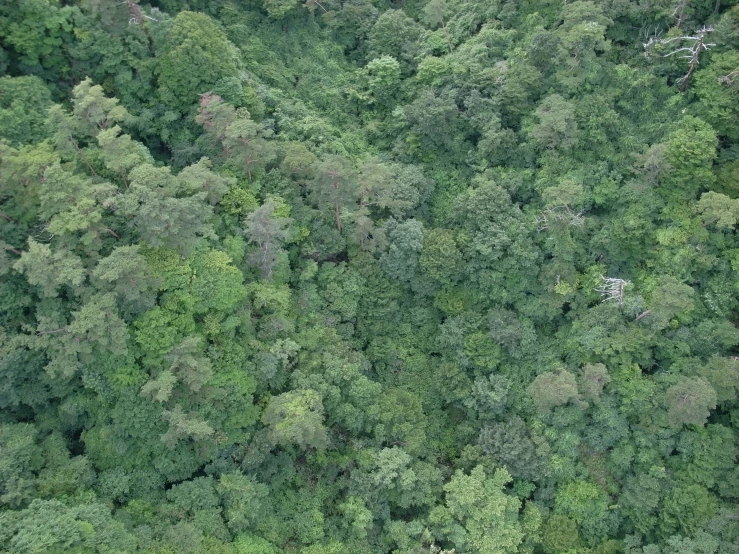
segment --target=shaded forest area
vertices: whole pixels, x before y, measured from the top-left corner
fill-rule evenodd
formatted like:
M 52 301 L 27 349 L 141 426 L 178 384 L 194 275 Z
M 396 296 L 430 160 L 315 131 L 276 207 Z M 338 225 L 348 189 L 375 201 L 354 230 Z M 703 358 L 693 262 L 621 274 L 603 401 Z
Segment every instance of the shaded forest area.
M 735 0 L 162 0 L 17 0 L 0 2 L 0 551 L 14 554 L 279 554 L 739 554 L 739 9 Z

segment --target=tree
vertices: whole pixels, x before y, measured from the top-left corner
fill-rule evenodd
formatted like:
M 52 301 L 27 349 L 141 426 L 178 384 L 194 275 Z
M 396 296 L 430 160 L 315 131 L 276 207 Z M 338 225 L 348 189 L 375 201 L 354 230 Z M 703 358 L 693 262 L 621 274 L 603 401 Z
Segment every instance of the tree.
M 299 142 L 289 142 L 282 145 L 281 149 L 283 157 L 280 167 L 285 173 L 295 178 L 302 179 L 310 177 L 311 173 L 311 169 L 317 161 L 316 156 L 303 144 Z
M 114 294 L 93 294 L 87 303 L 71 313 L 71 322 L 67 323 L 67 318 L 60 312 L 39 313 L 38 324 L 33 335 L 24 337 L 27 346 L 46 352 L 49 362 L 45 368 L 49 375 L 68 380 L 80 369 L 89 368 L 104 358 L 121 364 L 128 353 L 129 330 L 118 314 Z
M 212 377 L 213 371 L 212 365 L 210 361 L 202 352 L 203 349 L 201 336 L 191 336 L 186 338 L 172 349 L 166 358 L 170 365 L 167 371 L 177 376 L 193 392 L 198 392 L 208 381 Z
M 699 374 L 709 382 L 716 392 L 718 404 L 733 402 L 737 397 L 737 390 L 739 390 L 739 372 L 737 368 L 739 361 L 734 357 L 725 358 L 717 356 L 713 356 L 704 367 L 699 370 Z
M 0 137 L 5 139 L 14 145 L 36 143 L 47 137 L 49 132 L 46 123 L 46 113 L 51 104 L 51 93 L 42 80 L 35 76 L 25 76 L 15 77 L 5 76 L 0 78 Z
M 565 405 L 571 401 L 576 403 L 580 402 L 577 383 L 574 375 L 568 371 L 564 370 L 557 373 L 548 372 L 538 375 L 528 388 L 527 390 L 536 404 L 540 412 L 547 412 L 557 406 Z
M 82 262 L 79 257 L 69 251 L 63 250 L 52 251 L 51 247 L 47 244 L 39 243 L 29 238 L 27 251 L 23 252 L 20 258 L 13 266 L 17 271 L 24 273 L 30 284 L 40 286 L 44 295 L 50 297 L 57 297 L 59 286 L 66 285 L 76 287 L 81 285 L 85 278 L 85 272 Z
M 555 35 L 558 40 L 558 64 L 561 68 L 556 75 L 560 83 L 569 91 L 575 93 L 580 92 L 585 83 L 594 79 L 591 75 L 601 69 L 597 55 L 610 50 L 611 42 L 605 38 L 607 28 L 613 24 L 613 20 L 606 16 L 601 5 L 591 1 L 575 1 L 564 5 L 561 12 L 562 24 L 555 30 Z
M 473 385 L 472 397 L 465 400 L 466 405 L 474 407 L 477 411 L 480 417 L 491 417 L 503 415 L 510 399 L 510 381 L 502 375 L 491 374 L 487 378 L 481 377 L 476 378 Z
M 330 154 L 325 156 L 313 166 L 314 178 L 308 182 L 308 187 L 316 203 L 320 209 L 332 209 L 337 231 L 341 234 L 342 228 L 342 208 L 352 205 L 356 198 L 358 186 L 357 175 L 351 163 L 342 156 Z
M 667 474 L 655 469 L 651 471 L 629 475 L 621 490 L 620 503 L 629 520 L 640 533 L 649 534 L 656 528 L 658 521 L 658 514 L 661 501 L 665 494 L 665 485 L 664 480 Z
M 4 485 L 0 497 L 0 503 L 6 507 L 19 508 L 26 504 L 34 489 L 35 472 L 39 471 L 43 464 L 43 450 L 36 444 L 38 431 L 33 424 L 25 423 L 19 423 L 10 425 L 5 424 L 0 427 L 0 445 L 2 445 L 2 457 L 0 461 L 0 479 Z
M 698 203 L 697 207 L 703 218 L 704 222 L 704 226 L 715 224 L 717 228 L 729 229 L 733 229 L 739 219 L 739 200 L 730 198 L 726 195 L 714 192 L 707 192 L 702 194 Z
M 7 69 L 9 53 L 13 55 L 13 66 L 18 68 L 23 73 L 43 75 L 52 82 L 57 91 L 61 88 L 57 83 L 71 73 L 69 50 L 70 43 L 74 40 L 72 31 L 74 16 L 80 13 L 76 7 L 63 5 L 53 0 L 45 0 L 38 2 L 25 2 L 2 6 L 0 32 L 2 38 L 3 58 L 2 71 Z
M 559 514 L 553 514 L 545 523 L 542 530 L 542 548 L 548 554 L 556 554 L 573 550 L 578 546 L 579 539 L 577 523 L 572 519 L 566 516 Z
M 284 252 L 281 247 L 289 240 L 291 234 L 289 227 L 293 220 L 285 217 L 275 217 L 275 202 L 269 200 L 259 208 L 247 216 L 244 222 L 244 233 L 250 241 L 255 244 L 257 248 L 250 256 L 251 263 L 260 270 L 264 279 L 270 279 L 275 266 Z
M 603 298 L 603 302 L 614 301 L 618 304 L 620 310 L 622 309 L 625 299 L 626 287 L 631 284 L 630 282 L 619 278 L 612 278 L 601 276 L 601 282 L 599 286 L 596 290 L 601 296 Z
M 424 7 L 424 21 L 431 26 L 441 24 L 447 43 L 450 54 L 452 51 L 452 45 L 444 19 L 447 8 L 446 2 L 443 0 L 433 0 Z
M 240 158 L 250 180 L 253 178 L 253 172 L 255 168 L 263 168 L 276 157 L 275 149 L 265 138 L 271 135 L 266 128 L 250 119 L 247 113 L 237 113 L 238 117 L 226 130 L 224 144 L 228 145 L 229 151 Z
M 178 174 L 178 178 L 184 190 L 191 193 L 195 193 L 206 192 L 208 201 L 212 205 L 218 204 L 231 187 L 235 185 L 236 179 L 223 176 L 212 171 L 212 163 L 208 158 L 203 157 L 195 164 L 190 165 L 186 167 Z
M 739 133 L 732 123 L 739 115 L 739 87 L 733 86 L 726 76 L 739 69 L 739 55 L 735 52 L 723 52 L 712 55 L 711 64 L 695 73 L 695 91 L 701 100 L 700 112 L 706 121 L 721 135 L 734 142 L 739 141 Z
M 145 164 L 134 169 L 131 173 L 130 187 L 125 193 L 111 197 L 106 204 L 115 211 L 129 218 L 129 224 L 142 240 L 155 248 L 162 246 L 176 249 L 185 254 L 191 252 L 200 238 L 214 238 L 215 234 L 209 221 L 213 210 L 206 202 L 207 192 L 200 192 L 187 196 L 179 196 L 183 190 L 182 183 L 171 174 L 169 168 L 158 168 Z
M 269 427 L 272 440 L 278 444 L 288 444 L 292 443 L 304 448 L 308 447 L 324 450 L 328 444 L 328 435 L 323 425 L 324 411 L 320 395 L 316 391 L 308 389 L 291 391 L 272 398 L 262 416 L 262 422 Z
M 122 134 L 121 128 L 117 125 L 99 132 L 97 136 L 97 141 L 101 149 L 101 157 L 107 168 L 119 175 L 124 185 L 129 186 L 128 174 L 135 167 L 145 164 L 153 164 L 153 160 L 147 148 L 142 144 L 134 140 L 128 134 Z
M 140 245 L 116 247 L 107 257 L 100 260 L 91 273 L 92 279 L 101 290 L 110 290 L 115 293 L 120 304 L 132 313 L 138 313 L 154 306 L 155 294 L 158 289 L 160 282 L 154 275 L 152 270 L 141 253 Z
M 70 114 L 57 104 L 48 110 L 47 126 L 53 131 L 53 139 L 59 153 L 66 158 L 81 160 L 92 175 L 97 174 L 81 145 L 109 129 L 117 128 L 116 124 L 130 118 L 128 111 L 120 105 L 118 99 L 107 97 L 101 86 L 92 84 L 91 78 L 83 81 L 73 89 L 73 108 Z M 118 134 L 115 130 L 105 135 L 104 142 L 113 142 Z M 128 159 L 118 162 L 120 168 L 126 167 Z M 140 157 L 148 158 L 148 153 L 139 151 Z M 130 147 L 125 153 L 130 156 Z M 123 137 L 118 142 L 127 140 Z
M 424 231 L 423 244 L 423 251 L 419 259 L 420 266 L 433 278 L 444 284 L 452 284 L 460 279 L 463 261 L 461 253 L 457 247 L 453 232 L 447 229 L 428 229 Z
M 500 309 L 490 310 L 488 317 L 488 322 L 490 334 L 492 339 L 506 348 L 509 355 L 516 359 L 520 359 L 527 353 L 531 351 L 536 343 L 536 332 L 533 325 L 530 320 L 523 318 L 510 310 Z
M 70 507 L 57 500 L 44 500 L 36 499 L 22 512 L 3 512 L 0 516 L 1 527 L 0 536 L 5 544 L 15 552 L 26 554 L 41 552 L 56 552 L 71 551 L 92 552 L 101 550 L 122 551 L 136 549 L 136 539 L 126 531 L 124 525 L 111 517 L 109 508 L 101 504 L 91 503 Z
M 265 484 L 257 482 L 254 478 L 237 471 L 220 475 L 216 488 L 223 504 L 227 524 L 233 533 L 243 533 L 268 514 L 269 500 L 269 488 Z
M 559 486 L 555 500 L 555 513 L 568 516 L 578 523 L 581 535 L 589 543 L 595 544 L 604 536 L 610 535 L 618 526 L 619 521 L 609 512 L 609 498 L 605 491 L 595 483 L 587 480 L 578 480 L 569 482 Z
M 691 77 L 698 67 L 700 60 L 701 54 L 710 50 L 716 43 L 708 43 L 708 34 L 714 31 L 713 26 L 704 26 L 691 35 L 675 36 L 665 39 L 652 39 L 644 46 L 646 50 L 657 44 L 662 46 L 662 49 L 673 49 L 664 55 L 666 57 L 674 56 L 679 58 L 688 60 L 688 69 L 686 74 L 678 80 L 680 91 L 685 91 L 689 83 Z M 678 24 L 675 28 L 679 28 Z
M 527 428 L 525 421 L 518 417 L 513 417 L 504 423 L 493 423 L 482 427 L 478 439 L 478 443 L 484 452 L 492 456 L 511 473 L 513 477 L 533 480 L 541 478 L 545 472 L 545 458 L 548 448 L 542 437 L 534 436 Z
M 411 153 L 417 153 L 426 157 L 430 154 L 452 158 L 462 150 L 464 138 L 463 133 L 463 121 L 460 115 L 460 111 L 450 94 L 438 94 L 430 89 L 424 89 L 413 102 L 403 107 L 403 113 L 410 134 L 406 140 L 406 146 L 411 147 Z
M 210 136 L 220 142 L 223 147 L 223 155 L 228 159 L 240 162 L 240 168 L 245 170 L 251 181 L 253 177 L 253 171 L 257 168 L 263 168 L 276 157 L 276 150 L 267 139 L 272 133 L 267 127 L 252 120 L 248 111 L 244 108 L 236 109 L 230 104 L 224 102 L 223 98 L 215 94 L 208 93 L 201 96 L 198 115 L 195 120 L 202 125 Z
M 682 377 L 679 382 L 668 388 L 665 394 L 665 406 L 668 411 L 668 420 L 672 426 L 677 427 L 687 424 L 697 425 L 701 426 L 705 424 L 710 413 L 716 406 L 716 393 L 707 380 L 701 377 Z
M 192 304 L 190 305 L 195 314 L 205 314 L 211 310 L 226 313 L 233 311 L 246 298 L 247 290 L 244 284 L 244 275 L 238 268 L 233 265 L 231 257 L 225 252 L 221 250 L 212 250 L 203 247 L 191 258 L 191 280 L 183 288 L 186 295 L 191 297 Z
M 604 388 L 611 380 L 606 367 L 604 364 L 587 364 L 581 368 L 581 384 L 580 388 L 585 399 L 594 402 L 598 402 Z
M 663 329 L 668 326 L 673 318 L 681 316 L 687 316 L 695 307 L 695 292 L 693 288 L 679 281 L 673 277 L 668 276 L 661 279 L 659 286 L 654 289 L 651 300 L 652 309 L 645 315 L 641 314 L 646 317 L 649 324 L 656 329 Z
M 718 505 L 715 497 L 703 487 L 697 484 L 687 485 L 679 484 L 665 497 L 663 509 L 660 514 L 660 527 L 665 537 L 679 532 L 688 535 L 693 535 L 700 530 L 716 513 Z
M 482 466 L 477 466 L 467 475 L 460 471 L 456 471 L 450 482 L 445 485 L 445 507 L 433 509 L 429 518 L 432 524 L 445 524 L 451 532 L 455 521 L 462 526 L 461 532 L 452 532 L 450 538 L 458 548 L 482 554 L 517 552 L 517 548 L 524 536 L 518 515 L 521 505 L 519 500 L 504 493 L 503 488 L 511 479 L 506 469 L 499 469 L 491 476 L 487 476 Z
M 77 131 L 84 136 L 92 137 L 97 136 L 99 132 L 110 128 L 129 117 L 128 111 L 121 105 L 118 99 L 107 97 L 101 85 L 94 85 L 92 80 L 88 78 L 75 87 L 72 92 L 73 107 L 72 116 L 75 121 Z
M 176 404 L 172 410 L 166 410 L 162 412 L 162 419 L 169 423 L 169 427 L 166 433 L 161 436 L 161 440 L 169 449 L 174 449 L 180 441 L 187 438 L 191 438 L 196 441 L 202 441 L 213 435 L 215 431 L 207 422 L 194 415 L 186 414 L 180 405 Z
M 164 103 L 183 112 L 187 112 L 196 102 L 199 94 L 207 93 L 226 79 L 239 77 L 240 61 L 238 51 L 215 22 L 205 14 L 188 11 L 178 13 L 166 36 L 161 53 L 157 61 L 156 71 L 158 86 L 158 94 Z
M 530 134 L 538 143 L 550 150 L 559 149 L 566 151 L 574 147 L 578 140 L 578 129 L 574 106 L 557 93 L 545 98 L 536 109 L 535 115 L 539 121 L 531 129 Z
M 401 71 L 399 62 L 394 58 L 390 56 L 381 56 L 370 61 L 362 71 L 362 76 L 366 82 L 366 86 L 372 103 L 379 109 L 386 109 L 392 105 L 393 101 L 400 91 Z
M 532 244 L 529 235 L 530 226 L 526 223 L 519 207 L 513 203 L 507 191 L 493 181 L 481 180 L 477 187 L 471 187 L 455 198 L 452 208 L 452 219 L 462 231 L 465 241 L 460 247 L 463 254 L 465 276 L 482 289 L 485 296 L 497 298 L 501 301 L 510 301 L 528 286 L 536 286 L 528 280 L 533 276 L 531 270 L 538 255 Z
M 693 200 L 702 190 L 711 188 L 716 179 L 712 171 L 713 162 L 716 157 L 717 138 L 714 129 L 702 120 L 691 116 L 687 116 L 678 122 L 675 129 L 667 136 L 665 157 L 670 166 L 670 170 L 663 177 L 657 190 L 667 201 L 676 202 L 683 202 L 687 200 Z
M 45 170 L 38 189 L 39 205 L 39 216 L 48 221 L 48 231 L 57 236 L 86 230 L 81 242 L 90 245 L 104 233 L 118 239 L 120 235 L 102 223 L 106 212 L 104 201 L 115 191 L 114 187 L 107 183 L 96 183 L 89 176 L 73 173 L 63 169 L 60 164 L 54 164 Z
M 388 276 L 403 281 L 410 281 L 417 271 L 419 255 L 423 248 L 423 227 L 422 222 L 412 219 L 399 223 L 391 217 L 382 228 L 388 242 L 388 249 L 380 256 L 380 264 Z
M 284 17 L 300 5 L 300 0 L 262 0 L 263 7 L 270 17 L 276 19 L 280 19 Z
M 403 10 L 386 10 L 376 21 L 369 34 L 368 46 L 370 59 L 385 56 L 393 57 L 400 62 L 403 73 L 407 75 L 415 65 L 415 59 L 419 51 L 419 42 L 421 37 L 422 27 L 406 15 Z
M 360 165 L 358 176 L 358 199 L 359 209 L 374 207 L 378 211 L 388 210 L 394 217 L 401 218 L 406 210 L 411 206 L 411 202 L 404 197 L 402 189 L 396 185 L 395 178 L 391 169 L 374 157 L 369 157 Z

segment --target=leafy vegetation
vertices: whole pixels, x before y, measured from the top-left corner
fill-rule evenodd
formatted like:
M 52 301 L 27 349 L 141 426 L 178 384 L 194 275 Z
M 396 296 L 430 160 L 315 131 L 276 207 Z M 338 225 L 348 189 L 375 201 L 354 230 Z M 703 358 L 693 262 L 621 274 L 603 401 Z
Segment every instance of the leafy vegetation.
M 21 0 L 0 4 L 0 549 L 3 553 L 293 554 L 739 554 L 739 5 L 736 0 L 406 0 Z

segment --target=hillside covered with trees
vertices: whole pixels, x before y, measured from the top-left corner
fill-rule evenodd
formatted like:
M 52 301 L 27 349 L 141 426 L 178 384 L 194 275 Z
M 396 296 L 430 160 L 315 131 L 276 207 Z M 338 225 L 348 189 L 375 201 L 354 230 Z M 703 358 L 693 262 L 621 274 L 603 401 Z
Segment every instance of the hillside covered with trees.
M 0 552 L 23 554 L 739 554 L 739 2 L 733 0 L 144 0 L 6 0 L 0 8 Z

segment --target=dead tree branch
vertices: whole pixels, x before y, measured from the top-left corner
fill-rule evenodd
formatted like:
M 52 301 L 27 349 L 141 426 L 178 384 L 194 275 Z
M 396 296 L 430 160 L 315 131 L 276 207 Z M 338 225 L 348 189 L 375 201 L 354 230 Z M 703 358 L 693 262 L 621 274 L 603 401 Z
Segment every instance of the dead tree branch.
M 688 70 L 684 76 L 678 80 L 680 92 L 686 89 L 692 75 L 698 67 L 701 53 L 710 50 L 715 44 L 706 42 L 706 36 L 715 30 L 712 26 L 705 26 L 696 31 L 694 35 L 688 35 L 664 39 L 653 37 L 646 43 L 643 44 L 645 51 L 645 56 L 655 45 L 669 45 L 674 44 L 683 45 L 661 56 L 666 57 L 677 56 L 678 58 L 690 60 Z
M 618 278 L 608 278 L 601 275 L 601 285 L 597 288 L 595 290 L 600 293 L 603 298 L 603 302 L 611 301 L 613 300 L 617 301 L 620 309 L 622 308 L 625 295 L 625 287 L 631 282 Z
M 565 204 L 563 205 L 554 207 L 543 211 L 535 220 L 539 232 L 549 228 L 553 223 L 561 223 L 570 226 L 578 227 L 584 225 L 585 221 L 582 211 L 578 212 L 573 212 L 569 206 Z

